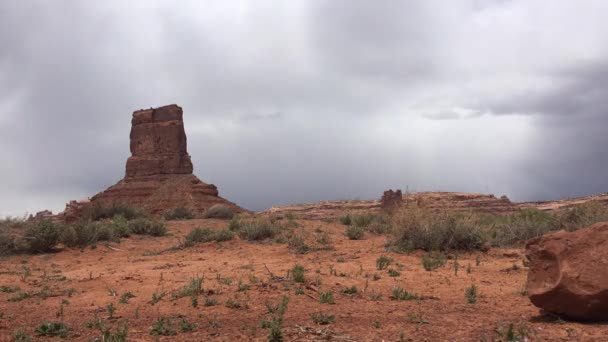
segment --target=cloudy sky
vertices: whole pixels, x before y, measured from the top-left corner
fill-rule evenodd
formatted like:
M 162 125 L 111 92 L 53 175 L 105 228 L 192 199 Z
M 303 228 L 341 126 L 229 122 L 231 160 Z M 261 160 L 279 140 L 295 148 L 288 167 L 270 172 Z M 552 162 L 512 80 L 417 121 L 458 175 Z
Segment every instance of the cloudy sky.
M 99 1 L 58 1 L 4 0 L 0 7 L 0 215 L 18 215 L 43 209 L 61 210 L 68 200 L 86 198 L 118 181 L 124 174 L 131 114 L 134 110 L 176 103 L 183 107 L 190 152 L 198 177 L 219 187 L 221 195 L 249 209 L 259 210 L 274 205 L 333 199 L 376 198 L 387 188 L 481 192 L 507 195 L 514 200 L 532 200 L 584 195 L 608 191 L 608 27 L 608 0 L 475 0 L 365 1 L 361 0 Z

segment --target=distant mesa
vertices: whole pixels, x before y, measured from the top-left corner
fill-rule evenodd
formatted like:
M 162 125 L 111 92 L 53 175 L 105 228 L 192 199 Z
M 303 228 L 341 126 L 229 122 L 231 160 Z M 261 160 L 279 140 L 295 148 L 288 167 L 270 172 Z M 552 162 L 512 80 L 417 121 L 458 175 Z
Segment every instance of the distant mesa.
M 237 212 L 245 211 L 233 203 L 219 196 L 217 186 L 203 182 L 193 175 L 193 167 L 190 156 L 187 151 L 187 140 L 184 128 L 182 108 L 174 104 L 153 109 L 139 110 L 133 113 L 130 141 L 131 156 L 127 160 L 125 177 L 116 184 L 97 194 L 88 201 L 72 201 L 66 205 L 66 209 L 62 214 L 64 220 L 69 221 L 76 219 L 88 208 L 97 205 L 106 206 L 121 204 L 143 209 L 152 214 L 159 215 L 178 207 L 188 208 L 197 214 L 201 214 L 210 207 L 216 204 L 222 204 L 230 207 Z

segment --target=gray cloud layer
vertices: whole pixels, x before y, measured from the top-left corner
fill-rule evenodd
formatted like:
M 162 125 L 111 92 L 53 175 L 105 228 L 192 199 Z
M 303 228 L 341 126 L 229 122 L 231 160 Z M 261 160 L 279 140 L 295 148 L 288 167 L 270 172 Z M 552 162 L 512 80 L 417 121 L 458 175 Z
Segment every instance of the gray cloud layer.
M 398 187 L 419 190 L 452 190 L 503 193 L 520 200 L 575 196 L 608 190 L 608 179 L 603 173 L 608 163 L 606 126 L 608 98 L 608 28 L 602 15 L 608 10 L 606 1 L 475 0 L 449 1 L 361 1 L 357 0 L 293 1 L 107 1 L 101 2 L 8 0 L 0 5 L 0 149 L 4 162 L 1 171 L 0 216 L 45 208 L 60 209 L 67 200 L 89 196 L 121 179 L 128 154 L 128 133 L 132 110 L 178 102 L 184 109 L 190 150 L 197 176 L 218 186 L 222 195 L 250 209 L 260 209 L 276 204 L 340 198 L 376 198 L 385 188 Z

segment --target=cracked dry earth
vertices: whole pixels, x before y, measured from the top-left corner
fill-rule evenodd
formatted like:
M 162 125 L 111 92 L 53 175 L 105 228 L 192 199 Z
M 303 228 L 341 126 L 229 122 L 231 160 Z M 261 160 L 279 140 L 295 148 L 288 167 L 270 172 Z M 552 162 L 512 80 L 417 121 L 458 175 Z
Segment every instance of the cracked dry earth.
M 172 249 L 193 227 L 225 228 L 228 222 L 212 219 L 168 222 L 170 235 L 162 238 L 133 236 L 111 245 L 100 244 L 94 249 L 67 249 L 44 255 L 19 255 L 0 259 L 0 285 L 7 288 L 20 287 L 20 292 L 8 293 L 0 292 L 0 341 L 10 341 L 14 329 L 22 328 L 36 340 L 62 339 L 37 336 L 35 329 L 44 321 L 64 321 L 70 328 L 69 340 L 84 341 L 101 336 L 100 331 L 86 326 L 97 317 L 109 328 L 128 319 L 128 341 L 266 341 L 268 332 L 261 324 L 268 316 L 265 302 L 278 303 L 283 296 L 290 296 L 282 327 L 286 341 L 506 341 L 507 330 L 512 323 L 515 337 L 522 333 L 531 341 L 608 341 L 608 325 L 567 322 L 540 313 L 529 301 L 523 292 L 527 273 L 520 256 L 522 251 L 494 249 L 487 253 L 459 254 L 457 260 L 459 267 L 456 275 L 453 258 L 436 271 L 426 271 L 421 264 L 422 253 L 398 254 L 385 252 L 386 236 L 367 233 L 363 240 L 351 241 L 344 236 L 345 227 L 335 223 L 298 220 L 299 227 L 294 229 L 310 235 L 325 233 L 331 238 L 333 249 L 312 251 L 301 255 L 290 252 L 287 245 L 269 241 L 258 243 L 239 240 L 205 243 L 183 249 Z M 198 298 L 198 305 L 193 308 L 191 296 L 175 299 L 170 294 L 186 286 L 196 275 L 204 277 L 203 292 Z M 177 332 L 175 336 L 150 336 L 152 325 L 160 317 L 168 318 Z M 305 266 L 306 284 L 295 283 L 286 276 L 296 263 Z M 423 299 L 400 301 L 391 300 L 392 289 L 397 285 Z M 376 268 L 376 259 L 384 254 L 392 259 L 393 276 Z M 319 312 L 334 315 L 335 321 L 328 325 L 316 325 L 310 315 Z M 476 304 L 467 304 L 464 291 L 473 284 L 477 286 L 479 293 Z M 333 291 L 335 304 L 323 304 L 318 301 L 320 292 Z M 180 332 L 177 322 L 182 318 L 196 325 L 193 332 Z M 118 301 L 121 295 L 129 291 L 136 295 L 125 304 Z M 32 295 L 19 301 L 8 301 L 22 291 Z M 152 296 L 165 292 L 165 296 L 155 304 L 150 304 Z M 357 294 L 344 294 L 341 290 L 357 286 Z M 111 302 L 116 309 L 111 319 L 106 308 Z M 207 298 L 216 299 L 217 305 L 205 306 Z

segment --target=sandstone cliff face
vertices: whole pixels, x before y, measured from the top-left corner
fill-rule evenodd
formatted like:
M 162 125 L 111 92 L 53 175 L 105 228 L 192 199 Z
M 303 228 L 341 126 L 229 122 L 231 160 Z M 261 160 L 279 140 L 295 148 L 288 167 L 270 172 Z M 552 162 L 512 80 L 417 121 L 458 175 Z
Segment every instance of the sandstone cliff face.
M 174 104 L 154 109 L 134 111 L 131 123 L 130 144 L 131 155 L 127 160 L 125 177 L 116 184 L 97 194 L 88 201 L 70 202 L 63 214 L 64 220 L 69 221 L 76 219 L 92 206 L 98 205 L 105 206 L 121 204 L 143 209 L 155 215 L 161 215 L 170 210 L 179 207 L 185 207 L 200 215 L 212 205 L 221 204 L 228 206 L 237 212 L 243 211 L 243 209 L 219 196 L 218 188 L 214 185 L 205 183 L 193 175 L 193 167 L 190 156 L 187 151 L 187 140 L 184 128 L 182 108 Z
M 182 108 L 175 104 L 155 109 L 137 111 L 133 113 L 132 126 L 130 137 L 130 148 L 132 155 L 127 161 L 126 170 L 126 176 L 130 177 L 165 174 L 191 174 L 193 170 L 191 159 L 187 152 L 187 141 L 184 128 Z

